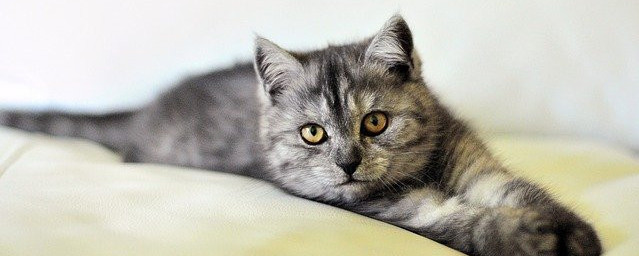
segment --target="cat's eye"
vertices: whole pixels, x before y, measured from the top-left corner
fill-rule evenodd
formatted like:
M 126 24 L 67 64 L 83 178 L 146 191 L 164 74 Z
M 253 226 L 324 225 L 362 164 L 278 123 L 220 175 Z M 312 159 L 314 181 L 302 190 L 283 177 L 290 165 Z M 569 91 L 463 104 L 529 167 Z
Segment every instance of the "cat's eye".
M 312 145 L 316 145 L 322 143 L 326 140 L 326 133 L 324 129 L 320 126 L 316 124 L 308 124 L 306 125 L 305 125 L 301 128 L 300 133 L 302 138 L 307 144 Z
M 384 132 L 387 127 L 388 123 L 388 119 L 385 113 L 377 111 L 376 112 L 372 112 L 368 114 L 364 117 L 362 121 L 361 130 L 364 135 L 369 136 L 376 136 Z

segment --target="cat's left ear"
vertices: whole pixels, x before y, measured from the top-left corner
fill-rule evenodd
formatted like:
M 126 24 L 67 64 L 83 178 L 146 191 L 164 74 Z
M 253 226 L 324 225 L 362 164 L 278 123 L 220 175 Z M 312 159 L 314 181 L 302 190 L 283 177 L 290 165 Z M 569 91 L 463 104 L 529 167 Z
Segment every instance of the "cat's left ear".
M 258 36 L 255 40 L 255 68 L 262 83 L 265 92 L 272 98 L 280 94 L 282 90 L 291 85 L 295 79 L 299 77 L 303 69 L 301 64 L 293 55 L 272 42 L 264 38 Z
M 414 48 L 411 31 L 403 18 L 398 13 L 387 21 L 379 32 L 372 39 L 365 53 L 365 63 L 369 65 L 381 65 L 382 68 L 386 68 L 389 72 L 397 75 L 404 79 L 418 79 L 421 75 L 421 63 Z

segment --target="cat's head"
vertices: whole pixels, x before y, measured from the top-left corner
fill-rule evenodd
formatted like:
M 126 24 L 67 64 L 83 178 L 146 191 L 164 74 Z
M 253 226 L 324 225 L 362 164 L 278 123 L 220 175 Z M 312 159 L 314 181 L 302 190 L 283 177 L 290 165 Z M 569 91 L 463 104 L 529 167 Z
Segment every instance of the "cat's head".
M 356 43 L 330 47 L 310 52 L 289 52 L 263 38 L 256 38 L 255 66 L 263 87 L 259 94 L 263 101 L 263 114 L 260 121 L 261 140 L 270 169 L 269 178 L 292 193 L 306 197 L 334 203 L 354 202 L 365 199 L 377 191 L 412 180 L 419 180 L 422 176 L 417 174 L 427 166 L 436 139 L 437 121 L 435 100 L 426 87 L 421 77 L 420 62 L 413 45 L 411 33 L 406 22 L 398 14 L 390 19 L 376 35 L 369 39 Z

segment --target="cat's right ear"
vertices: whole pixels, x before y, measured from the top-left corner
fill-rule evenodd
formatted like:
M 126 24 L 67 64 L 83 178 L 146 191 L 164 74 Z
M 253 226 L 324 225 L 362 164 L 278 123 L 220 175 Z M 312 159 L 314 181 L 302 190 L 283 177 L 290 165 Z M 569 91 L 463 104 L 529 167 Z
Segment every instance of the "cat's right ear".
M 265 92 L 272 98 L 278 94 L 297 77 L 301 75 L 302 69 L 301 63 L 291 54 L 267 39 L 257 36 L 255 40 L 255 68 L 264 88 Z
M 403 79 L 414 78 L 419 78 L 421 70 L 419 58 L 414 48 L 412 34 L 406 22 L 399 14 L 396 14 L 385 23 L 383 27 L 371 40 L 365 54 L 365 63 L 374 63 L 382 66 L 391 73 L 398 75 Z

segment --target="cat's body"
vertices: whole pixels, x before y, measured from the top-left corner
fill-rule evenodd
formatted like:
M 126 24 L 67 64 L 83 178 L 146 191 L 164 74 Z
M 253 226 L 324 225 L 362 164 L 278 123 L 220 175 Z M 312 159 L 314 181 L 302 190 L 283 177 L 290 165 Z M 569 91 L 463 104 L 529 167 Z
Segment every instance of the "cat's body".
M 26 130 L 44 132 L 55 135 L 87 138 L 101 143 L 121 153 L 128 162 L 151 162 L 194 167 L 258 177 L 260 169 L 258 135 L 258 101 L 256 94 L 259 85 L 252 63 L 246 62 L 227 69 L 189 78 L 173 89 L 164 93 L 156 100 L 138 110 L 100 115 L 76 115 L 56 112 L 46 113 L 0 112 L 0 124 L 16 127 Z
M 248 64 L 190 79 L 141 110 L 98 117 L 87 117 L 52 114 L 0 113 L 0 123 L 33 131 L 42 131 L 58 135 L 83 137 L 98 141 L 124 154 L 128 160 L 191 166 L 252 176 L 269 180 L 290 193 L 340 207 L 402 227 L 465 252 L 480 255 L 599 255 L 602 249 L 592 227 L 535 185 L 510 174 L 466 125 L 451 114 L 427 88 L 422 78 L 419 58 L 413 48 L 411 32 L 400 16 L 394 16 L 375 37 L 357 43 L 331 47 L 313 52 L 289 53 L 265 39 L 256 39 L 255 71 Z

